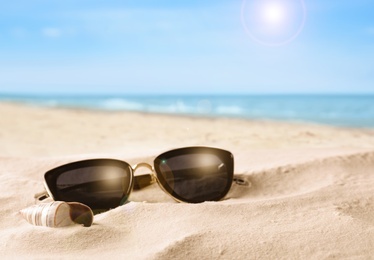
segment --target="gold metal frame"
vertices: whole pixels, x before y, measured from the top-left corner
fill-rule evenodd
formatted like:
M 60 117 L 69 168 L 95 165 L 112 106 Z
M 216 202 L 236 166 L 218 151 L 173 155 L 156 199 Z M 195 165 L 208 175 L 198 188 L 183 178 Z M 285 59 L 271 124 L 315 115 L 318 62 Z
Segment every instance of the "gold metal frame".
M 150 177 L 150 182 L 143 186 L 145 187 L 154 183 L 157 182 L 158 186 L 167 194 L 176 201 L 179 202 L 184 202 L 174 197 L 173 195 L 166 191 L 164 187 L 162 186 L 157 177 L 153 166 L 145 162 L 141 162 L 141 163 L 136 164 L 130 168 L 132 172 L 131 173 L 131 181 L 132 185 L 130 185 L 129 189 L 127 192 L 128 196 L 126 197 L 129 197 L 133 189 L 134 183 L 142 179 L 144 180 L 146 176 Z M 46 181 L 44 179 L 44 183 L 45 191 L 35 194 L 34 197 L 38 202 L 43 201 L 47 199 L 51 199 L 55 200 L 47 185 Z M 147 168 L 152 172 L 148 174 L 144 174 L 136 176 L 134 175 L 135 171 L 140 168 L 143 167 Z M 233 182 L 237 184 L 238 185 L 247 185 L 246 181 L 236 177 L 236 179 L 234 176 Z M 138 188 L 141 189 L 144 187 L 140 187 Z M 203 146 L 198 146 L 201 147 L 205 147 Z M 213 147 L 208 147 L 211 148 L 215 148 Z

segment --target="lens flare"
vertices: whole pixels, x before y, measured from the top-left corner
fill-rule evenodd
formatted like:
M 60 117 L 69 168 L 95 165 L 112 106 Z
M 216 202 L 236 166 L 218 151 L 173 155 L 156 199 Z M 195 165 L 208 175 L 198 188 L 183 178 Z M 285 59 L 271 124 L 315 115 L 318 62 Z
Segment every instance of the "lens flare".
M 306 8 L 303 0 L 243 0 L 241 12 L 241 17 L 243 26 L 248 35 L 255 41 L 261 44 L 271 46 L 277 46 L 289 43 L 295 39 L 301 32 L 304 26 L 306 18 Z
M 266 23 L 270 25 L 276 25 L 274 26 L 280 25 L 284 22 L 286 14 L 286 11 L 283 6 L 276 3 L 270 3 L 268 4 L 263 6 L 261 12 L 262 18 L 264 23 Z

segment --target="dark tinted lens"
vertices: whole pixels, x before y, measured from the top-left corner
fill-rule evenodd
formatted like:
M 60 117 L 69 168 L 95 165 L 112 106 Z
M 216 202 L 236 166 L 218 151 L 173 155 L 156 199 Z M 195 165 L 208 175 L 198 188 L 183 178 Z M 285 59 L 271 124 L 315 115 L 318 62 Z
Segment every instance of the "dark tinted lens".
M 186 148 L 184 149 L 176 150 L 176 154 L 170 152 L 160 156 L 155 160 L 155 167 L 159 181 L 164 188 L 177 199 L 187 202 L 196 203 L 207 201 L 213 201 L 222 199 L 231 187 L 233 171 L 233 161 L 230 153 L 226 151 L 206 148 Z
M 119 165 L 103 161 L 93 161 L 70 167 L 59 173 L 54 175 L 54 180 L 49 180 L 55 183 L 55 186 L 49 184 L 52 193 L 56 200 L 76 202 L 80 202 L 90 207 L 95 212 L 106 210 L 117 207 L 126 201 L 131 185 L 131 170 L 129 166 L 125 165 Z

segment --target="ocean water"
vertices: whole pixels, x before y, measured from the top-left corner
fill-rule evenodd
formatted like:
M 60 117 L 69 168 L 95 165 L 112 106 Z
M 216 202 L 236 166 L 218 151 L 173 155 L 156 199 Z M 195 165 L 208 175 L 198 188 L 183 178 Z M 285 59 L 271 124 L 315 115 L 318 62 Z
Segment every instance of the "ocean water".
M 134 111 L 158 113 L 192 115 L 214 117 L 230 117 L 252 119 L 265 119 L 287 121 L 308 122 L 347 127 L 374 128 L 374 95 L 247 95 L 211 96 L 207 95 L 199 96 L 196 95 L 153 96 L 110 95 L 106 96 L 38 96 L 0 95 L 0 100 L 21 102 L 36 105 L 51 107 L 64 107 L 94 109 L 110 111 Z

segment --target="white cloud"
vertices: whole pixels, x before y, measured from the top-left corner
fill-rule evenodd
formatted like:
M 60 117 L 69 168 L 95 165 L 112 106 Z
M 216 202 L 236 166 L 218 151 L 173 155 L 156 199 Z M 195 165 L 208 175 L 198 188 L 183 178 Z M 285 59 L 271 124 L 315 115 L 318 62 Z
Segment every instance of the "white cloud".
M 61 36 L 62 34 L 61 30 L 57 28 L 47 27 L 48 28 L 43 28 L 42 30 L 42 34 L 47 37 L 52 38 L 57 38 Z

